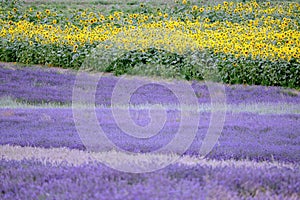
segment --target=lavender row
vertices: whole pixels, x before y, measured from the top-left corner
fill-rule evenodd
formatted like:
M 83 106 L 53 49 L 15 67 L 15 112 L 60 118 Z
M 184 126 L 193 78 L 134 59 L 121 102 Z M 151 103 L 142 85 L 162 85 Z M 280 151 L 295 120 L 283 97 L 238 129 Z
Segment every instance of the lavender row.
M 300 198 L 300 172 L 299 168 L 270 168 L 242 167 L 230 166 L 216 167 L 212 168 L 208 166 L 186 166 L 174 164 L 157 172 L 141 174 L 133 174 L 116 171 L 97 163 L 93 163 L 77 166 L 63 166 L 65 165 L 54 166 L 49 163 L 45 164 L 34 160 L 12 161 L 0 160 L 0 189 L 0 199 L 295 199 Z
M 218 142 L 213 149 L 206 157 L 219 160 L 232 158 L 237 159 L 268 160 L 276 160 L 290 162 L 300 162 L 300 115 L 293 114 L 285 115 L 259 115 L 247 113 L 232 114 L 227 113 L 223 130 Z M 71 109 L 0 109 L 0 144 L 8 144 L 26 146 L 49 147 L 67 147 L 73 149 L 80 149 L 84 150 L 85 148 L 76 129 Z M 97 115 L 100 126 L 108 138 L 117 146 L 125 150 L 133 152 L 152 152 L 162 147 L 171 142 L 178 130 L 180 123 L 180 111 L 172 110 L 167 111 L 166 122 L 161 130 L 154 136 L 147 139 L 140 139 L 126 134 L 120 129 L 115 120 L 110 109 L 104 108 L 102 109 L 97 109 Z M 210 113 L 202 113 L 199 117 L 199 126 L 196 136 L 186 154 L 193 155 L 197 155 L 208 129 L 210 120 Z M 148 124 L 150 120 L 146 110 L 142 110 L 131 111 L 131 115 L 136 124 L 143 126 Z M 185 129 L 187 134 L 191 126 L 187 125 Z M 128 119 L 124 119 L 125 124 Z M 86 127 L 88 132 L 90 127 Z M 176 148 L 171 151 L 176 152 Z M 106 151 L 110 149 L 102 149 Z
M 72 99 L 72 93 L 76 77 L 76 73 L 71 71 L 66 71 L 62 72 L 57 69 L 48 69 L 32 67 L 21 68 L 17 67 L 6 67 L 2 64 L 0 67 L 0 98 L 2 97 L 9 96 L 20 101 L 39 102 L 37 103 L 48 102 L 71 103 Z M 227 103 L 235 104 L 238 103 L 273 102 L 300 103 L 300 97 L 299 92 L 295 91 L 276 87 L 250 86 L 235 85 L 235 86 L 225 86 Z M 174 93 L 167 88 L 159 84 L 154 83 L 152 84 L 146 84 L 135 91 L 131 98 L 131 102 L 135 104 L 158 103 L 164 104 L 173 103 L 179 103 Z M 120 78 L 106 75 L 100 79 L 98 85 L 96 95 L 96 104 L 103 105 L 111 105 L 111 100 L 112 92 Z M 207 88 L 204 83 L 193 82 L 191 85 L 199 102 L 204 103 L 210 102 L 210 96 Z M 141 83 L 142 79 L 138 80 L 128 80 L 131 84 L 135 81 Z

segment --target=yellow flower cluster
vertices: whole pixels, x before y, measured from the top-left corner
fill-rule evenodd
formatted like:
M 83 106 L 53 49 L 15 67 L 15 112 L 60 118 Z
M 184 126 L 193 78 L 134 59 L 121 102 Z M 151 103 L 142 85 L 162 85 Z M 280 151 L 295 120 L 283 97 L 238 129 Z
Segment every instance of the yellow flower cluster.
M 280 59 L 289 61 L 293 58 L 300 59 L 300 32 L 292 29 L 280 28 L 281 24 L 285 23 L 285 20 L 276 22 L 278 26 L 270 24 L 269 19 L 260 19 L 256 21 L 264 22 L 264 26 L 257 27 L 249 23 L 249 25 L 242 25 L 238 23 L 224 22 L 217 22 L 211 23 L 195 21 L 197 22 L 185 21 L 186 22 L 168 21 L 144 24 L 136 28 L 128 29 L 115 36 L 110 38 L 114 44 L 121 44 L 124 48 L 129 50 L 138 49 L 142 50 L 151 47 L 162 48 L 172 52 L 176 52 L 181 54 L 187 51 L 192 51 L 198 49 L 213 49 L 215 53 L 223 53 L 233 55 L 237 58 L 242 57 L 247 57 L 267 59 L 274 61 Z
M 222 53 L 234 55 L 237 59 L 242 56 L 247 57 L 251 56 L 253 59 L 260 58 L 272 60 L 281 59 L 290 61 L 293 58 L 300 59 L 300 32 L 292 29 L 281 29 L 277 27 L 286 22 L 279 20 L 279 25 L 269 25 L 268 20 L 258 19 L 266 25 L 258 27 L 253 25 L 250 22 L 248 26 L 236 23 L 224 22 L 221 23 L 217 22 L 210 24 L 206 24 L 194 25 L 199 27 L 196 33 L 190 35 L 196 40 L 197 40 L 200 47 L 213 49 L 215 53 L 224 52 Z M 208 26 L 211 28 L 204 28 Z
M 97 42 L 106 40 L 110 37 L 118 33 L 120 30 L 119 28 L 111 27 L 112 26 L 102 27 L 99 26 L 92 29 L 88 27 L 79 28 L 75 25 L 69 24 L 71 25 L 65 27 L 43 24 L 35 24 L 32 22 L 25 21 L 25 20 L 17 22 L 7 22 L 0 20 L 1 25 L 2 23 L 2 28 L 0 32 L 0 37 L 8 39 L 10 42 L 19 41 L 32 41 L 41 44 L 69 45 L 71 46 L 76 45 L 93 44 L 96 40 Z
M 10 42 L 21 41 L 27 42 L 31 45 L 36 44 L 52 44 L 58 46 L 65 45 L 74 47 L 72 51 L 76 52 L 79 46 L 90 44 L 100 44 L 104 41 L 109 40 L 121 47 L 129 50 L 136 49 L 142 50 L 151 47 L 161 48 L 181 54 L 187 51 L 192 51 L 198 49 L 210 49 L 217 53 L 224 53 L 228 55 L 232 55 L 237 58 L 244 57 L 250 57 L 254 59 L 266 59 L 274 61 L 280 59 L 289 61 L 293 59 L 300 60 L 300 35 L 298 22 L 300 7 L 299 3 L 291 3 L 286 6 L 279 4 L 271 6 L 269 2 L 262 4 L 253 1 L 248 3 L 243 3 L 225 2 L 221 5 L 202 7 L 194 5 L 190 7 L 190 12 L 198 12 L 204 15 L 194 19 L 187 17 L 183 20 L 180 20 L 170 14 L 159 12 L 155 15 L 135 13 L 131 14 L 125 14 L 120 12 L 116 12 L 108 16 L 103 15 L 91 12 L 90 13 L 84 12 L 74 18 L 76 23 L 67 22 L 63 25 L 58 23 L 57 19 L 53 19 L 50 23 L 46 24 L 30 22 L 24 19 L 17 22 L 0 19 L 0 38 L 4 38 Z M 226 16 L 239 17 L 243 19 L 239 22 L 235 22 L 228 20 L 212 20 L 212 18 L 204 14 L 223 10 Z M 54 15 L 50 10 L 36 13 L 38 19 L 44 17 L 41 15 Z M 275 14 L 286 16 L 281 19 L 269 15 Z M 255 19 L 246 19 L 247 14 L 255 15 Z M 182 1 L 182 4 L 187 4 L 187 1 Z
M 134 50 L 140 50 L 142 51 L 149 48 L 153 47 L 157 49 L 163 49 L 174 53 L 181 54 L 185 53 L 187 51 L 193 51 L 199 49 L 200 47 L 196 40 L 193 40 L 190 35 L 175 28 L 171 28 L 167 25 L 171 22 L 168 22 L 164 27 L 161 23 L 157 23 L 144 25 L 138 28 L 125 30 L 114 36 L 110 38 L 111 43 L 116 47 L 124 49 L 129 51 Z

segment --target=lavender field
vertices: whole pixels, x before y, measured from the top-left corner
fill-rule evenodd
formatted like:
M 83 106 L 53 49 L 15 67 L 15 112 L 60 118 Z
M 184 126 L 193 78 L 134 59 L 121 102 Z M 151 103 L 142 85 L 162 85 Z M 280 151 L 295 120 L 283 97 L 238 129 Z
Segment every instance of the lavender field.
M 95 111 L 99 124 L 109 140 L 121 149 L 138 154 L 132 155 L 103 146 L 99 147 L 96 153 L 86 148 L 76 127 L 72 107 L 72 93 L 76 77 L 76 71 L 51 68 L 23 67 L 1 64 L 0 71 L 0 150 L 1 157 L 0 172 L 0 199 L 300 199 L 300 96 L 297 90 L 274 87 L 236 85 L 225 87 L 227 108 L 224 125 L 218 141 L 204 159 L 199 156 L 199 150 L 208 131 L 212 109 L 209 91 L 203 82 L 190 82 L 199 103 L 199 108 L 187 107 L 183 109 L 197 109 L 200 113 L 197 131 L 192 143 L 180 158 L 173 163 L 159 170 L 147 173 L 129 173 L 110 168 L 108 163 L 123 167 L 137 166 L 142 168 L 150 163 L 165 164 L 179 153 L 176 148 L 169 153 L 159 154 L 151 153 L 171 142 L 180 127 L 181 112 L 178 106 L 178 99 L 171 91 L 158 84 L 146 84 L 133 93 L 130 100 L 132 106 L 129 111 L 134 122 L 140 126 L 145 126 L 150 122 L 148 110 L 154 105 L 161 104 L 166 110 L 166 122 L 160 131 L 151 138 L 136 138 L 127 134 L 118 126 L 112 113 L 111 98 L 114 87 L 120 78 L 110 75 L 103 75 L 98 84 L 95 100 Z M 143 82 L 144 78 L 127 78 L 125 83 Z M 184 128 L 188 131 L 190 127 L 188 125 Z M 176 80 L 174 84 L 182 84 Z M 121 123 L 128 123 L 126 119 Z

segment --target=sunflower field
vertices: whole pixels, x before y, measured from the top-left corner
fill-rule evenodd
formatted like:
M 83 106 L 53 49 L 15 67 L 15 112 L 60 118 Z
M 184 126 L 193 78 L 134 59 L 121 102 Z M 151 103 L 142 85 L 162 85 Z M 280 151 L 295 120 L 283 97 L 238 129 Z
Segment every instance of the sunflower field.
M 112 9 L 105 12 L 90 8 L 69 9 L 65 11 L 49 6 L 49 8 L 24 6 L 24 2 L 6 0 L 1 2 L 0 19 L 0 60 L 6 62 L 17 62 L 27 64 L 40 64 L 59 67 L 79 69 L 83 65 L 92 70 L 112 72 L 117 75 L 124 74 L 134 74 L 172 78 L 204 80 L 206 72 L 212 69 L 219 74 L 223 82 L 233 84 L 238 83 L 280 86 L 296 88 L 300 88 L 300 4 L 293 2 L 264 2 L 260 1 L 228 2 L 206 4 L 196 3 L 184 0 L 162 6 L 155 6 L 142 3 L 132 10 Z

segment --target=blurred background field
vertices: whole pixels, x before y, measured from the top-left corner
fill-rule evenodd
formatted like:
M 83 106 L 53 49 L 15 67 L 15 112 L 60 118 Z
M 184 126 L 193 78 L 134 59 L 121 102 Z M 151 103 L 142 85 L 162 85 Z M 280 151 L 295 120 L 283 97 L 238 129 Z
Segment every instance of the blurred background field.
M 228 1 L 178 1 L 113 2 L 103 1 L 46 2 L 40 1 L 36 2 L 4 1 L 0 15 L 2 28 L 0 34 L 3 41 L 0 46 L 0 60 L 6 62 L 17 62 L 27 64 L 37 64 L 76 69 L 83 68 L 94 71 L 111 72 L 117 75 L 127 74 L 191 80 L 199 80 L 208 79 L 213 74 L 218 74 L 217 80 L 231 84 L 249 84 L 298 88 L 300 84 L 300 75 L 299 52 L 300 46 L 299 19 L 299 3 L 287 1 Z

